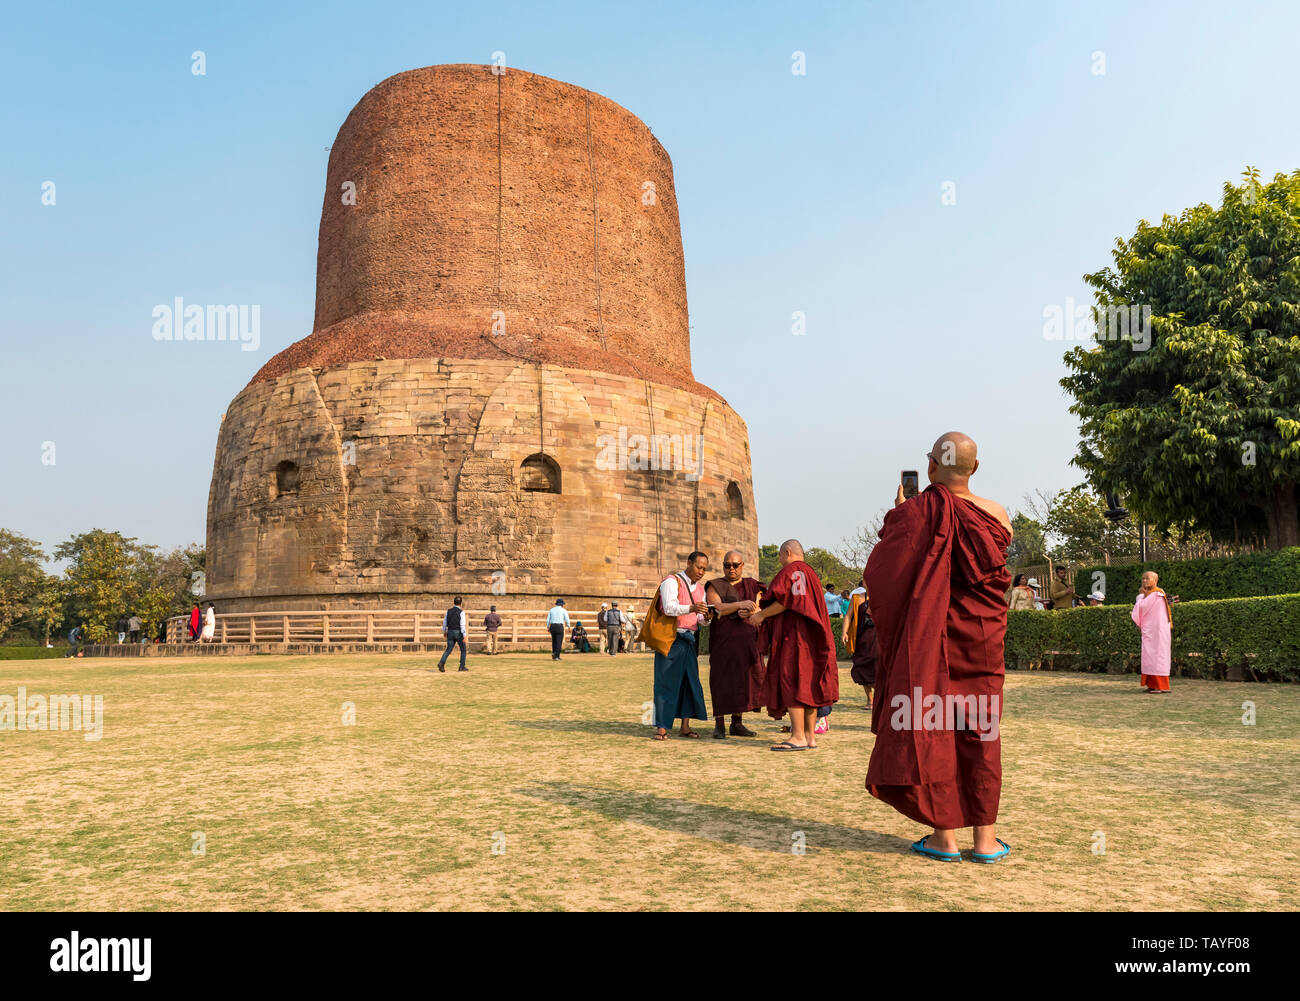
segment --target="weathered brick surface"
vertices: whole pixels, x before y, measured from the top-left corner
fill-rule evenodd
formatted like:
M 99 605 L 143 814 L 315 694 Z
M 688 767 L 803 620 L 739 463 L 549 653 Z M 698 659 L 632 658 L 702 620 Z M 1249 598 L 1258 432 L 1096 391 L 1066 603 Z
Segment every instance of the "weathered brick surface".
M 375 389 L 383 378 L 367 363 L 296 373 L 248 386 L 229 406 L 218 441 L 208 517 L 209 591 L 227 612 L 268 605 L 231 599 L 273 597 L 276 607 L 414 607 L 432 594 L 488 594 L 498 570 L 511 597 L 572 595 L 641 596 L 690 549 L 701 548 L 717 563 L 726 547 L 738 547 L 753 565 L 757 558 L 757 534 L 745 423 L 726 404 L 670 387 L 626 379 L 620 394 L 608 386 L 587 398 L 593 375 L 579 370 L 541 366 L 542 402 L 539 421 L 538 366 L 468 358 L 454 364 L 474 388 L 455 408 L 447 402 L 452 373 L 443 361 L 410 359 L 403 363 L 420 386 L 403 400 L 387 403 Z M 684 459 L 695 460 L 694 436 L 701 436 L 698 480 L 686 469 L 637 469 L 602 448 L 601 436 L 651 436 L 648 397 L 653 398 L 654 433 L 684 442 Z M 522 462 L 542 452 L 560 468 L 560 494 L 522 490 Z M 277 494 L 277 466 L 294 462 L 299 476 L 296 493 Z M 440 409 L 443 422 L 416 431 L 406 414 Z M 726 493 L 733 483 L 742 507 L 737 518 Z M 359 606 L 347 596 L 368 596 Z
M 486 65 L 431 66 L 395 75 L 369 91 L 350 113 L 331 148 L 319 236 L 315 332 L 269 361 L 253 380 L 267 381 L 300 367 L 320 367 L 369 358 L 519 358 L 649 379 L 714 395 L 692 379 L 683 252 L 670 156 L 642 121 L 612 101 L 581 88 L 515 69 L 496 77 Z M 343 185 L 356 185 L 356 205 L 343 204 Z M 494 312 L 504 316 L 505 333 L 493 333 Z M 654 204 L 643 202 L 646 183 L 653 184 Z
M 694 547 L 717 561 L 732 546 L 757 565 L 757 531 L 745 424 L 720 397 L 691 378 L 682 250 L 670 161 L 640 120 L 597 94 L 513 69 L 499 79 L 485 67 L 451 66 L 402 73 L 378 85 L 353 109 L 332 150 L 319 237 L 316 331 L 270 360 L 229 406 L 219 437 L 208 510 L 209 594 L 227 611 L 268 608 L 422 607 L 456 593 L 486 595 L 503 582 L 513 607 L 545 607 L 556 597 L 641 598 Z M 602 434 L 617 442 L 620 436 L 674 436 L 694 460 L 696 436 L 702 436 L 701 476 L 684 469 L 638 469 L 601 449 Z M 559 493 L 525 490 L 524 460 L 541 453 L 559 470 Z M 340 202 L 343 180 L 357 183 L 357 205 Z M 507 334 L 490 333 L 495 309 L 506 315 Z M 656 205 L 641 203 L 643 181 L 655 183 Z M 277 466 L 294 465 L 290 479 L 278 482 Z

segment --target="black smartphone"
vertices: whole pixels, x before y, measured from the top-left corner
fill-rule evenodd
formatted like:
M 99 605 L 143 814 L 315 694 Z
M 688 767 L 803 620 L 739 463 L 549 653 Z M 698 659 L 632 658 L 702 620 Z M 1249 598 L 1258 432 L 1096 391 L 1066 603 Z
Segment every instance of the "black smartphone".
M 919 478 L 918 471 L 914 470 L 903 470 L 901 473 L 901 482 L 903 489 L 903 494 L 905 499 L 913 497 L 917 495 L 919 491 Z

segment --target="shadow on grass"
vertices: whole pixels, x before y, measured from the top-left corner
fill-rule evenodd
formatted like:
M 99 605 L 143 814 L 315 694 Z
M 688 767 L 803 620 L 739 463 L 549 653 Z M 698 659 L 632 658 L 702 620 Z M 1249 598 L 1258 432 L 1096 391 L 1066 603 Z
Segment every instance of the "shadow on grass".
M 510 720 L 510 725 L 549 731 L 567 731 L 607 735 L 630 736 L 648 739 L 655 732 L 653 728 L 645 724 L 600 720 Z
M 830 849 L 891 854 L 908 853 L 911 844 L 904 838 L 872 831 L 658 796 L 654 794 L 557 782 L 548 782 L 532 788 L 516 788 L 515 792 L 533 798 L 600 813 L 618 820 L 714 841 L 782 854 L 791 853 L 795 833 L 801 833 L 806 852 L 812 854 L 821 849 Z
M 509 725 L 549 731 L 561 731 L 651 739 L 655 731 L 652 725 L 604 720 L 552 720 L 511 720 Z M 755 747 L 767 750 L 773 741 L 785 738 L 774 731 L 760 731 L 755 738 L 730 737 L 716 743 L 724 747 Z M 837 730 L 870 732 L 870 725 L 840 723 L 832 716 L 831 736 Z M 693 720 L 693 729 L 712 745 L 713 724 Z M 681 740 L 675 725 L 670 731 L 670 740 Z M 763 723 L 775 722 L 764 718 Z

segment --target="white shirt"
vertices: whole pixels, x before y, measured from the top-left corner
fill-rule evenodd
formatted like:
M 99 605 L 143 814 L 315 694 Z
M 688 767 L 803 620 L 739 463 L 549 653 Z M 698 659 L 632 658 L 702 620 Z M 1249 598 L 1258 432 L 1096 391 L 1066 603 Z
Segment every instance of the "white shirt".
M 841 615 L 842 607 L 840 596 L 834 592 L 828 591 L 824 593 L 824 599 L 829 615 Z
M 567 627 L 570 626 L 570 620 L 566 609 L 562 606 L 554 604 L 548 612 L 547 619 L 547 623 L 548 627 L 556 624 L 561 624 Z

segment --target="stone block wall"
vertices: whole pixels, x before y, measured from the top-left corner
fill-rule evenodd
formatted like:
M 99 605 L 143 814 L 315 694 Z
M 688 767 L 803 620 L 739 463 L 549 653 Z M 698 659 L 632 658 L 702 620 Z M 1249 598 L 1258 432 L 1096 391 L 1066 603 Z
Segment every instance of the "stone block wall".
M 641 599 L 695 547 L 719 565 L 724 550 L 735 547 L 757 566 L 757 531 L 745 423 L 718 398 L 604 373 L 479 359 L 358 362 L 319 371 L 304 369 L 247 387 L 229 407 L 221 430 L 208 503 L 208 593 L 224 612 L 274 607 L 301 608 L 438 606 L 454 594 L 498 596 L 515 607 L 548 606 L 555 597 Z M 530 490 L 526 460 L 537 456 L 558 475 L 558 492 Z M 652 457 L 640 439 L 659 435 L 661 469 L 636 469 Z

